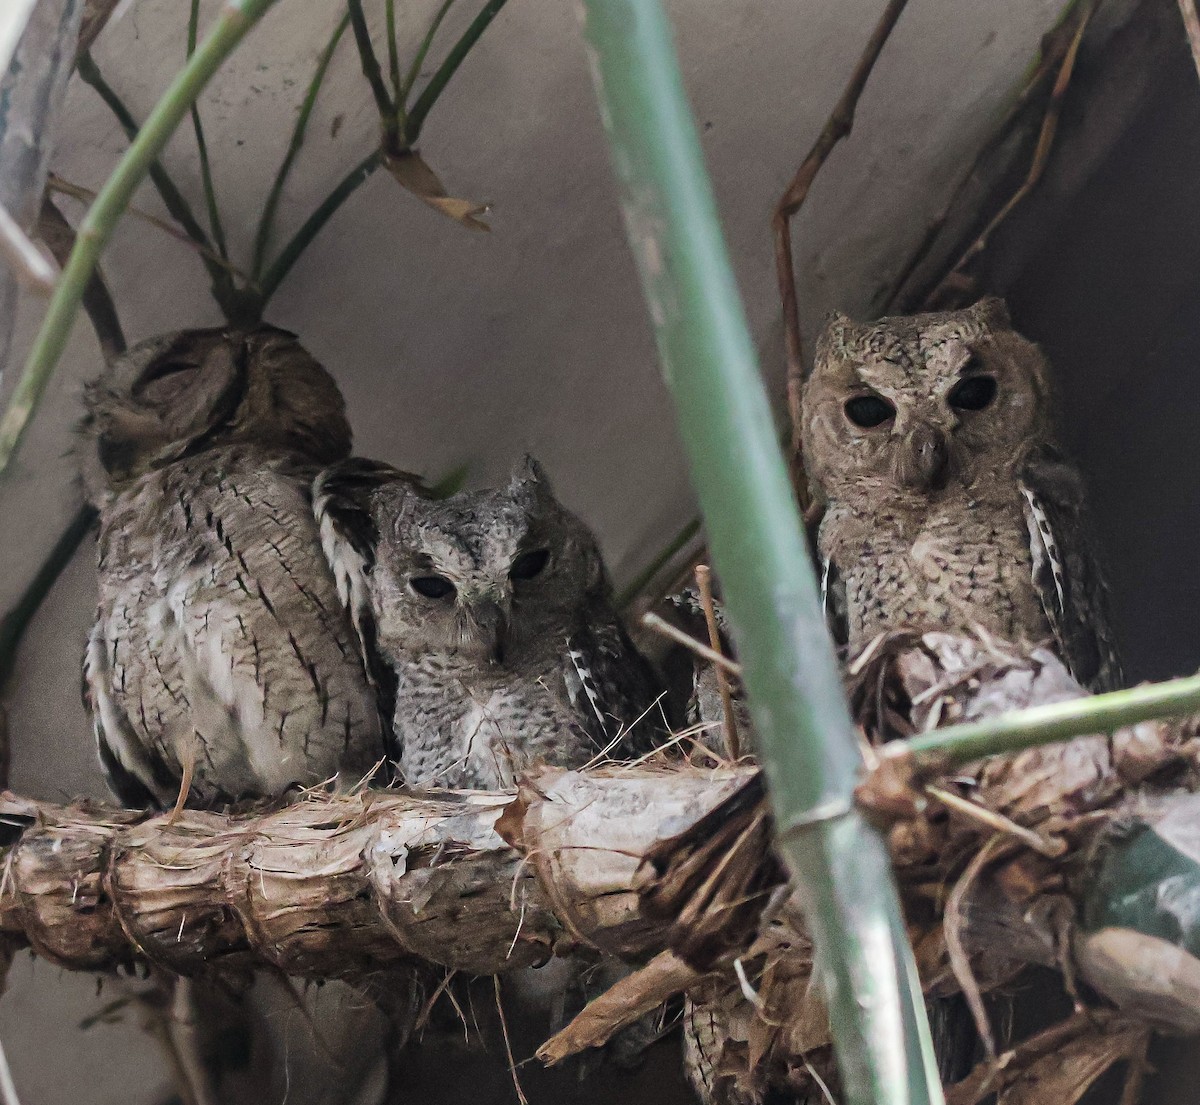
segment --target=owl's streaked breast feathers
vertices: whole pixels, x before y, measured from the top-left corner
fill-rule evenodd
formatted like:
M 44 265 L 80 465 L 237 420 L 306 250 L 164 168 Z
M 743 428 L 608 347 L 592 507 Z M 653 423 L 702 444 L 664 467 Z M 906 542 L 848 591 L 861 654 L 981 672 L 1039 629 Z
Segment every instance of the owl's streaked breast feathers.
M 1051 638 L 1079 681 L 1097 691 L 1120 685 L 1120 672 L 1108 623 L 1106 594 L 1089 540 L 1081 477 L 1055 450 L 1050 413 L 1048 367 L 1039 349 L 1015 332 L 1000 301 L 988 299 L 967 310 L 894 318 L 861 325 L 837 315 L 822 335 L 803 402 L 805 466 L 824 512 L 818 535 L 825 606 L 836 636 L 856 652 L 880 632 L 901 628 L 984 629 L 1006 639 L 1033 643 Z

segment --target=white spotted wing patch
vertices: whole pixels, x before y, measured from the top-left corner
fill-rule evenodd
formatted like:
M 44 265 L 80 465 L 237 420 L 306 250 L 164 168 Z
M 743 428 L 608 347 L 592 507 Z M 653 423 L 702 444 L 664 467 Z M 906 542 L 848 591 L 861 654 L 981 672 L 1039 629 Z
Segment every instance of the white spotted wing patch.
M 1030 540 L 1033 582 L 1041 598 L 1046 615 L 1057 637 L 1062 639 L 1064 621 L 1067 615 L 1065 574 L 1063 560 L 1046 510 L 1032 490 L 1022 484 L 1020 488 L 1025 504 L 1025 511 Z M 1047 599 L 1052 592 L 1055 601 L 1051 604 Z M 1053 592 L 1047 584 L 1052 584 Z

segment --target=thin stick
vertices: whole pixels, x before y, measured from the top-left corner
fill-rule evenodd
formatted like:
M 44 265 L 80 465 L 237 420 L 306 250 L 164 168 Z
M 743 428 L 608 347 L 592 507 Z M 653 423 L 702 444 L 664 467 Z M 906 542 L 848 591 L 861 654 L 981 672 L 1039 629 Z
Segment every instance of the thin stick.
M 1200 21 L 1194 0 L 1178 0 L 1178 4 L 1185 28 L 1194 62 L 1200 75 Z
M 905 744 L 919 774 L 925 776 L 945 773 L 988 756 L 1013 752 L 1091 734 L 1110 733 L 1124 726 L 1148 720 L 1183 716 L 1200 709 L 1200 675 L 1028 708 L 975 722 L 963 723 L 909 738 Z
M 123 211 L 190 107 L 214 73 L 276 0 L 226 0 L 213 29 L 160 99 L 79 227 L 76 245 L 63 272 L 22 375 L 0 423 L 0 473 L 8 467 L 66 345 L 87 283 Z
M 383 151 L 376 149 L 352 169 L 308 218 L 262 276 L 260 283 L 260 308 L 264 309 L 303 252 L 337 210 L 383 162 Z
M 988 1059 L 994 1062 L 996 1058 L 995 1041 L 988 1016 L 965 949 L 961 938 L 963 902 L 967 892 L 989 864 L 999 858 L 996 854 L 1004 839 L 996 835 L 985 842 L 956 883 L 947 901 L 943 922 L 943 932 L 950 964 L 956 979 L 966 999 Z
M 101 270 L 97 267 L 83 295 L 82 306 L 91 323 L 105 361 L 109 363 L 126 350 L 127 345 L 116 307 Z M 50 198 L 49 192 L 51 185 L 48 181 L 47 192 L 44 196 L 38 222 L 38 233 L 60 267 L 65 267 L 75 242 L 75 231 Z
M 304 142 L 308 124 L 320 90 L 337 47 L 349 23 L 348 12 L 339 21 L 319 59 L 296 121 L 289 145 L 266 200 L 256 231 L 251 272 L 257 277 L 261 276 L 277 207 L 293 164 Z
M 426 34 L 415 55 L 401 87 L 400 101 L 407 104 L 407 98 L 419 75 L 422 66 L 440 26 L 455 0 L 445 0 L 435 15 L 428 28 Z
M 394 105 L 398 115 L 403 115 L 404 103 L 402 93 L 395 13 L 395 0 L 386 0 L 385 10 L 386 18 L 386 28 L 390 75 L 394 97 Z
M 937 304 L 946 288 L 955 283 L 965 267 L 986 249 L 992 234 L 1008 217 L 1014 208 L 1027 197 L 1041 179 L 1048 161 L 1056 134 L 1064 97 L 1074 69 L 1081 41 L 1095 6 L 1093 1 L 1082 10 L 1077 27 L 1064 57 L 1051 93 L 1029 170 L 1022 184 L 991 220 L 930 294 L 927 300 L 929 304 Z
M 653 612 L 645 613 L 641 620 L 645 627 L 670 639 L 717 666 L 739 677 L 743 674 L 741 665 L 692 637 Z
M 731 691 L 726 670 L 721 664 L 715 664 L 714 670 L 722 703 L 724 722 L 724 737 L 727 756 L 735 763 L 740 757 L 740 744 Z M 723 655 L 719 628 L 717 624 L 711 579 L 711 571 L 708 565 L 696 565 L 695 577 L 703 608 L 710 645 L 714 652 Z
M 968 800 L 941 787 L 927 785 L 924 789 L 927 794 L 964 817 L 995 832 L 1008 836 L 1024 844 L 1040 854 L 1049 858 L 1057 858 L 1066 851 L 1066 843 L 1060 839 L 1048 839 L 995 811 Z
M 244 281 L 247 287 L 252 290 L 256 287 L 250 275 L 220 256 L 215 250 L 199 241 L 171 223 L 130 204 L 125 214 L 142 221 L 167 234 L 217 268 Z M 85 203 L 94 201 L 97 195 L 96 191 L 57 176 L 51 173 L 47 182 L 47 189 L 79 200 Z M 61 263 L 65 268 L 65 259 Z
M 207 145 L 198 105 L 193 103 L 191 110 L 194 134 L 198 151 L 202 182 L 211 233 L 219 255 L 224 260 L 228 260 L 228 251 L 216 196 Z M 199 16 L 199 0 L 192 0 L 187 33 L 187 60 L 193 56 L 196 46 Z
M 507 0 L 487 0 L 480 12 L 464 32 L 428 83 L 409 112 L 404 131 L 404 140 L 409 147 L 418 141 L 426 117 L 472 48 L 505 4 Z M 435 19 L 435 29 L 441 18 L 442 12 Z
M 790 228 L 790 221 L 803 204 L 816 176 L 836 144 L 850 134 L 858 101 L 882 49 L 908 0 L 889 0 L 846 87 L 813 147 L 807 155 L 778 203 L 772 222 L 778 283 L 784 320 L 787 373 L 787 399 L 792 428 L 791 468 L 793 480 L 801 508 L 807 510 L 810 502 L 800 456 L 801 394 L 803 382 L 803 347 Z
M 512 1049 L 507 1022 L 502 1003 L 500 980 L 499 975 L 493 975 L 495 998 L 508 1064 L 514 1087 L 520 1105 L 529 1105 L 518 1078 L 515 1061 Z
M 189 203 L 157 158 L 149 167 L 148 174 L 165 207 L 191 240 L 201 246 L 216 300 L 221 304 L 226 291 L 232 285 L 223 272 L 206 233 L 193 213 Z M 90 54 L 85 52 L 78 59 L 77 68 L 80 78 L 96 92 L 115 117 L 131 143 L 135 141 L 141 129 L 117 94 L 107 82 Z

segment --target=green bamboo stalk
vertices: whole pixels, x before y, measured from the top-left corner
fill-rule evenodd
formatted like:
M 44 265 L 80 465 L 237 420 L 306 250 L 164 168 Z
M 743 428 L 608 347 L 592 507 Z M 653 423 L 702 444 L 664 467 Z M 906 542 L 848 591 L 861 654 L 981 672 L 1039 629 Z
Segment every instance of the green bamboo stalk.
M 309 217 L 268 268 L 259 283 L 259 295 L 260 311 L 264 309 L 303 252 L 345 200 L 365 182 L 383 162 L 383 151 L 376 149 L 350 171 Z
M 924 1008 L 884 842 L 854 808 L 853 792 L 861 761 L 771 414 L 724 246 L 694 124 L 689 113 L 666 19 L 659 0 L 584 0 L 585 32 L 622 194 L 626 225 L 644 288 L 728 612 L 735 626 L 752 712 L 779 830 L 779 846 L 794 875 L 814 941 L 848 1105 L 938 1105 L 942 1102 Z
M 296 121 L 288 147 L 264 205 L 256 231 L 251 272 L 256 280 L 262 273 L 278 204 L 295 160 L 304 142 L 308 124 L 318 96 L 336 49 L 349 23 L 348 12 L 340 20 L 319 58 Z
M 224 260 L 229 260 L 229 255 L 215 191 L 207 145 L 198 105 L 193 103 L 191 110 L 194 134 L 198 151 L 202 182 L 211 233 L 219 255 Z M 190 60 L 196 49 L 199 15 L 199 0 L 192 0 L 188 24 L 186 57 Z
M 6 470 L 68 341 L 84 289 L 115 226 L 137 188 L 186 113 L 219 66 L 276 0 L 227 0 L 211 32 L 164 93 L 80 225 L 75 246 L 48 309 L 21 378 L 0 423 L 0 472 Z
M 408 72 L 402 84 L 399 98 L 401 103 L 407 104 L 408 97 L 415 83 L 419 76 L 421 67 L 431 47 L 438 30 L 453 4 L 455 0 L 445 0 L 433 18 L 411 64 Z
M 1185 715 L 1200 710 L 1200 675 L 1149 685 L 1038 706 L 971 723 L 962 723 L 910 738 L 907 743 L 919 771 L 933 773 L 952 770 L 987 756 L 1018 751 L 1045 744 L 1064 741 L 1090 734 L 1110 733 L 1116 729 L 1147 720 Z
M 479 13 L 456 43 L 421 93 L 408 113 L 404 131 L 404 139 L 407 146 L 413 146 L 418 140 L 426 118 L 443 91 L 475 44 L 505 4 L 507 0 L 488 0 Z M 438 25 L 445 13 L 443 9 L 435 18 L 433 29 Z M 432 30 L 429 37 L 432 42 Z

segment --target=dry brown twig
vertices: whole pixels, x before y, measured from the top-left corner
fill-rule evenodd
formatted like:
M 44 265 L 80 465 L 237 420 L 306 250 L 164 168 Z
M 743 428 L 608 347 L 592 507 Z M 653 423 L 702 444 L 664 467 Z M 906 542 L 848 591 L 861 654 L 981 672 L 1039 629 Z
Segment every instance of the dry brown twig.
M 927 307 L 940 306 L 945 296 L 954 292 L 964 281 L 963 270 L 986 249 L 992 235 L 1011 213 L 1034 189 L 1044 173 L 1054 142 L 1066 92 L 1073 74 L 1081 42 L 1095 7 L 1095 0 L 1091 0 L 1081 8 L 1077 24 L 1053 85 L 1028 172 L 1018 189 L 992 218 L 929 295 L 926 302 Z
M 792 428 L 791 460 L 793 481 L 802 510 L 807 511 L 811 504 L 800 456 L 801 396 L 803 381 L 803 347 L 791 236 L 790 223 L 803 204 L 818 173 L 836 144 L 851 133 L 857 104 L 881 51 L 908 0 L 889 0 L 851 76 L 850 80 L 820 134 L 779 201 L 772 220 L 777 274 L 785 332 L 787 399 Z
M 714 668 L 723 710 L 725 751 L 730 760 L 735 763 L 741 756 L 739 736 L 728 675 L 724 665 L 715 664 Z M 716 653 L 722 653 L 720 632 L 717 624 L 710 569 L 708 565 L 696 565 L 695 578 L 701 599 L 710 646 Z

